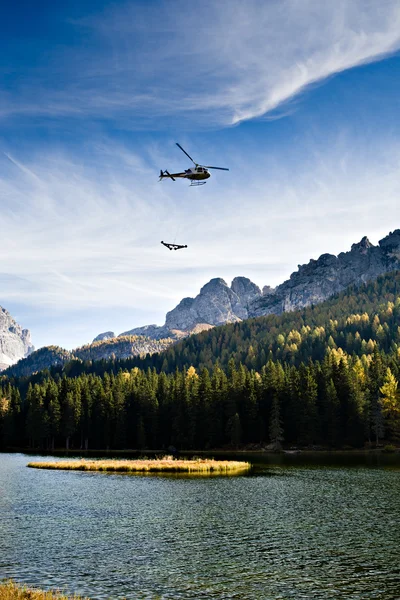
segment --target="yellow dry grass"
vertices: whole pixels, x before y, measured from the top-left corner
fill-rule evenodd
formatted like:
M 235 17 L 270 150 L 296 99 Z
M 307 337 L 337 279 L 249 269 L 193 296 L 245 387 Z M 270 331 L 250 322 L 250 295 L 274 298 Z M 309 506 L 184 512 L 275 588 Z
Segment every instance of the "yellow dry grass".
M 54 591 L 45 591 L 16 584 L 12 581 L 6 581 L 4 582 L 0 582 L 0 600 L 89 600 L 88 598 L 84 599 L 77 596 L 67 596 L 61 593 Z
M 179 473 L 202 474 L 230 474 L 249 470 L 251 467 L 250 463 L 239 461 L 220 461 L 212 459 L 203 459 L 199 458 L 187 460 L 174 459 L 170 456 L 159 459 L 115 460 L 88 460 L 84 459 L 55 462 L 31 462 L 26 466 L 34 468 L 68 470 L 91 471 L 121 472 L 140 473 Z

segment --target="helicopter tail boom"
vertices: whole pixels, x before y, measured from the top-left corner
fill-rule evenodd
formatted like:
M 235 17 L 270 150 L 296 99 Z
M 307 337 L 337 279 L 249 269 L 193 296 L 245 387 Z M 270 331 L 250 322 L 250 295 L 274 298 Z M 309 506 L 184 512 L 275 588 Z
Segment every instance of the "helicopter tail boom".
M 163 172 L 161 169 L 160 172 L 160 178 L 158 179 L 162 180 L 164 178 L 169 178 L 175 181 L 175 179 L 173 175 L 172 175 L 166 170 Z

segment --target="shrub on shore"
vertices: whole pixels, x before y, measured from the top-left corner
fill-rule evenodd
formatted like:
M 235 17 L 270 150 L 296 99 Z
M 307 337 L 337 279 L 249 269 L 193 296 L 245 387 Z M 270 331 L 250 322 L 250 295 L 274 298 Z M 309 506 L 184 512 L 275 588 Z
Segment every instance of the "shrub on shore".
M 162 473 L 174 473 L 207 474 L 211 473 L 216 474 L 223 474 L 241 472 L 249 470 L 251 467 L 250 463 L 242 461 L 220 461 L 212 459 L 203 459 L 199 458 L 188 460 L 179 460 L 168 457 L 160 459 L 116 460 L 70 460 L 55 462 L 31 462 L 26 466 L 34 468 L 66 470 L 93 471 L 151 473 L 157 472 Z
M 383 451 L 383 452 L 388 453 L 395 453 L 397 450 L 396 446 L 392 444 L 388 444 L 384 446 Z
M 0 600 L 89 600 L 87 597 L 86 599 L 76 596 L 68 596 L 56 591 L 45 591 L 33 588 L 29 588 L 26 586 L 17 584 L 12 581 L 0 582 Z

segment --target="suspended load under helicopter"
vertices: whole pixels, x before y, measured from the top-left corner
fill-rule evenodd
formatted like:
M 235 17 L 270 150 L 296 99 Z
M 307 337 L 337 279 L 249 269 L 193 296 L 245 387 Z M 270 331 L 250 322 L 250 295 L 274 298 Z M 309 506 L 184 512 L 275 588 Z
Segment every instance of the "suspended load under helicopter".
M 187 245 L 183 245 L 172 243 L 167 243 L 163 241 L 161 241 L 161 244 L 168 248 L 170 250 L 177 250 L 187 248 Z
M 178 173 L 170 173 L 166 170 L 164 171 L 160 170 L 160 181 L 163 179 L 168 178 L 174 181 L 178 178 L 182 178 L 190 180 L 190 186 L 198 186 L 203 185 L 207 183 L 206 181 L 211 175 L 207 169 L 214 169 L 218 170 L 229 171 L 229 169 L 220 167 L 208 166 L 201 165 L 195 162 L 192 158 L 183 148 L 179 143 L 175 143 L 182 151 L 194 164 L 194 169 L 193 167 L 182 172 Z

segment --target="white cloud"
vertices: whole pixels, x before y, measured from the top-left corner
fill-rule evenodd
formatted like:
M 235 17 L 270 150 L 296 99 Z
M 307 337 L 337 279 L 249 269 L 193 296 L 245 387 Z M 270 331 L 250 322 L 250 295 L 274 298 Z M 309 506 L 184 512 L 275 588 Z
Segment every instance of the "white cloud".
M 26 73 L 19 88 L 4 95 L 0 107 L 0 117 L 40 115 L 50 117 L 97 118 L 117 120 L 126 127 L 145 127 L 162 119 L 176 117 L 204 126 L 234 124 L 264 115 L 286 103 L 313 84 L 352 67 L 379 59 L 400 48 L 400 3 L 396 0 L 338 0 L 332 1 L 310 0 L 206 0 L 200 5 L 189 5 L 182 0 L 170 3 L 151 3 L 139 6 L 134 2 L 112 4 L 103 14 L 73 22 L 75 44 L 67 48 L 53 49 L 47 62 L 30 77 Z

